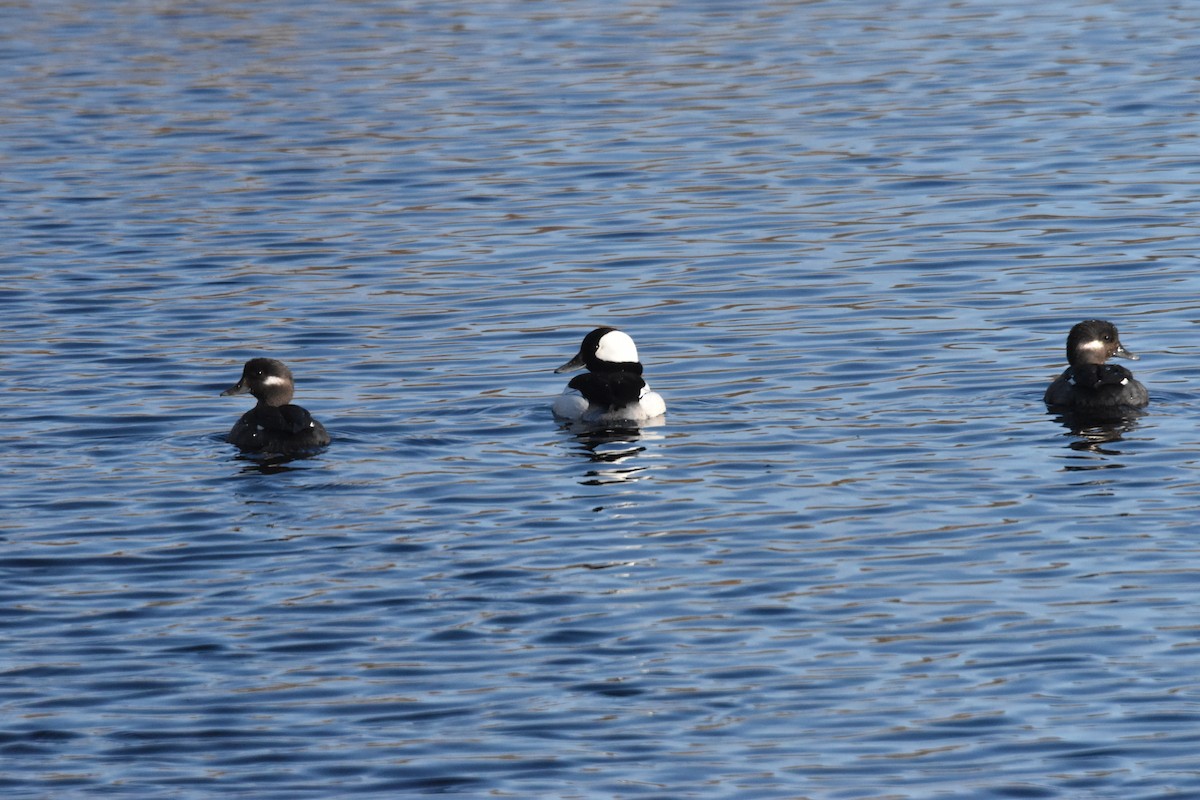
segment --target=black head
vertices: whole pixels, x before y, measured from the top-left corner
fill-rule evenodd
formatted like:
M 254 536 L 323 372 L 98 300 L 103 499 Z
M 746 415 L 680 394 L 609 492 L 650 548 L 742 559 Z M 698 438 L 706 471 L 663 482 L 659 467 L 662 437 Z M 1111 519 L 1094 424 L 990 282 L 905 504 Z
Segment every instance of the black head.
M 1124 348 L 1119 339 L 1117 327 L 1109 322 L 1101 320 L 1087 320 L 1074 325 L 1068 336 L 1066 349 L 1068 362 L 1073 365 L 1086 364 L 1104 364 L 1110 357 L 1121 357 L 1137 360 L 1137 356 Z
M 640 373 L 641 367 L 636 347 L 631 337 L 623 332 L 611 327 L 601 327 L 590 332 L 584 338 L 579 351 L 575 357 L 555 370 L 557 374 L 586 367 L 592 372 L 615 371 L 635 371 Z
M 288 367 L 278 360 L 267 358 L 255 358 L 246 362 L 241 379 L 238 383 L 222 392 L 222 396 L 250 393 L 261 402 L 267 405 L 277 407 L 290 403 L 294 394 L 294 379 Z

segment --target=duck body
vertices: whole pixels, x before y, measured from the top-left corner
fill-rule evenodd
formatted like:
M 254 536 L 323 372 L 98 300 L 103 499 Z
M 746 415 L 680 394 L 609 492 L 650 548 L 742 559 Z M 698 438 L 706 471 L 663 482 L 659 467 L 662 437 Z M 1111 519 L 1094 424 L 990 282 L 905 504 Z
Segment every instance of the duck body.
M 1149 403 L 1149 392 L 1126 367 L 1106 363 L 1110 357 L 1120 357 L 1138 361 L 1138 357 L 1121 344 L 1116 326 L 1104 320 L 1087 320 L 1077 324 L 1071 329 L 1067 342 L 1067 356 L 1070 366 L 1045 390 L 1044 401 L 1052 410 L 1071 411 L 1082 414 L 1101 416 L 1116 416 L 1143 408 Z
M 299 455 L 329 444 L 330 437 L 323 425 L 302 407 L 291 403 L 294 393 L 294 382 L 291 371 L 282 362 L 267 358 L 254 358 L 245 364 L 241 379 L 238 383 L 222 392 L 222 396 L 250 393 L 258 400 L 255 407 L 244 413 L 234 425 L 226 439 L 245 452 L 279 455 Z
M 666 410 L 665 400 L 656 392 L 652 391 L 642 376 L 643 371 L 634 342 L 627 334 L 613 328 L 603 327 L 594 330 L 585 337 L 577 355 L 554 372 L 562 373 L 586 367 L 587 372 L 573 378 L 553 403 L 552 412 L 559 418 L 591 424 L 643 423 L 664 415 Z

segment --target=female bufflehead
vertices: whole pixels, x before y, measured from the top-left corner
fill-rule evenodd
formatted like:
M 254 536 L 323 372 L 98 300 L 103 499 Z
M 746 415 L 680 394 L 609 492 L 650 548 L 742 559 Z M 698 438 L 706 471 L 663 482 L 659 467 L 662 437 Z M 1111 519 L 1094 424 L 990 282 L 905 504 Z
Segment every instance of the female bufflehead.
M 294 394 L 294 381 L 290 369 L 278 360 L 266 358 L 253 358 L 245 364 L 241 379 L 237 384 L 222 392 L 222 396 L 251 393 L 258 401 L 255 407 L 243 415 L 233 427 L 228 436 L 228 441 L 245 451 L 268 454 L 289 455 L 313 450 L 330 443 L 330 437 L 321 423 L 315 420 L 306 409 L 290 403 Z
M 553 409 L 555 415 L 564 419 L 595 423 L 626 421 L 631 422 L 644 422 L 663 415 L 666 409 L 664 400 L 658 393 L 653 392 L 641 376 L 643 371 L 634 342 L 627 334 L 610 327 L 601 327 L 587 334 L 577 355 L 556 370 L 556 374 L 586 367 L 589 371 L 572 379 L 561 395 L 554 400 Z
M 1066 348 L 1069 367 L 1048 387 L 1043 400 L 1052 409 L 1073 411 L 1084 414 L 1119 414 L 1123 411 L 1142 408 L 1148 404 L 1149 398 L 1146 388 L 1124 367 L 1105 363 L 1109 357 L 1122 357 L 1137 360 L 1137 356 L 1124 348 L 1119 339 L 1117 328 L 1110 322 L 1099 320 L 1086 320 L 1075 325 L 1069 333 Z

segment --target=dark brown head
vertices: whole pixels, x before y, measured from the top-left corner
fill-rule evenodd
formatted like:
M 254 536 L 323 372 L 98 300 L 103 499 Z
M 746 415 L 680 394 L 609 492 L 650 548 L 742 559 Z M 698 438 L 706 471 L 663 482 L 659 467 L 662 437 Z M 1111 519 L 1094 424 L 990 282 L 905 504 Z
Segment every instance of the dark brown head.
M 1074 325 L 1068 336 L 1066 348 L 1068 361 L 1071 365 L 1088 364 L 1104 364 L 1110 357 L 1120 357 L 1137 360 L 1138 356 L 1125 349 L 1119 339 L 1117 328 L 1112 323 L 1101 320 L 1087 320 Z
M 278 360 L 267 358 L 255 358 L 246 362 L 241 379 L 238 383 L 222 392 L 222 396 L 250 393 L 261 402 L 269 406 L 278 407 L 290 403 L 294 395 L 294 382 L 292 374 L 287 366 Z

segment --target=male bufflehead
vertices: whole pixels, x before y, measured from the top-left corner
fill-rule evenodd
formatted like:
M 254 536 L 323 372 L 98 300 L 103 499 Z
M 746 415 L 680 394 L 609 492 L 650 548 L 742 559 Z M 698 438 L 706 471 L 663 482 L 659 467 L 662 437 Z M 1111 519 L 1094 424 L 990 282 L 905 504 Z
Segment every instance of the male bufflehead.
M 594 330 L 585 336 L 578 354 L 556 370 L 556 374 L 587 367 L 588 372 L 573 378 L 563 392 L 553 403 L 553 414 L 564 419 L 595 423 L 626 421 L 635 423 L 648 421 L 664 414 L 666 409 L 664 400 L 658 393 L 653 392 L 641 376 L 643 371 L 634 342 L 629 335 L 610 327 L 603 327 Z
M 306 409 L 290 403 L 294 394 L 294 381 L 290 369 L 277 359 L 255 358 L 246 362 L 241 379 L 238 383 L 222 392 L 222 396 L 251 393 L 258 401 L 254 408 L 242 415 L 228 435 L 228 441 L 244 451 L 283 455 L 299 454 L 329 444 L 330 437 L 322 424 L 314 419 Z
M 1068 336 L 1066 348 L 1069 367 L 1048 387 L 1043 401 L 1054 410 L 1070 410 L 1083 414 L 1119 415 L 1126 410 L 1140 409 L 1149 403 L 1148 391 L 1125 367 L 1105 363 L 1109 357 L 1122 357 L 1137 360 L 1137 356 L 1124 348 L 1119 339 L 1117 329 L 1112 323 L 1101 320 L 1087 320 L 1074 325 Z

